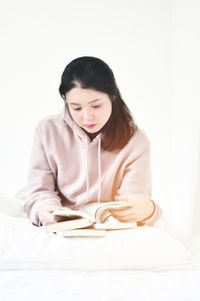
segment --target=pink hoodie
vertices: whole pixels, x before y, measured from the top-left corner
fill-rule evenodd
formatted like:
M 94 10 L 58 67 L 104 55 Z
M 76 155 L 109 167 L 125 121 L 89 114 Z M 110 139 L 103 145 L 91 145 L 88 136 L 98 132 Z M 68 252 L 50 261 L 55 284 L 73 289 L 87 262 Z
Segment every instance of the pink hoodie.
M 114 200 L 116 196 L 132 196 L 133 198 L 144 197 L 151 198 L 151 181 L 150 158 L 150 143 L 146 135 L 143 130 L 139 129 L 123 149 L 117 150 L 111 152 L 101 149 L 101 134 L 97 135 L 92 142 L 87 135 L 72 119 L 67 108 L 63 113 L 59 115 L 50 116 L 40 121 L 35 130 L 33 145 L 32 149 L 26 189 L 26 197 L 25 210 L 33 224 L 40 225 L 38 213 L 42 206 L 49 204 L 50 205 L 67 206 L 73 209 L 78 209 L 84 204 L 88 202 L 98 201 L 105 202 Z M 149 219 L 144 222 L 149 225 L 157 217 L 157 204 L 154 215 Z

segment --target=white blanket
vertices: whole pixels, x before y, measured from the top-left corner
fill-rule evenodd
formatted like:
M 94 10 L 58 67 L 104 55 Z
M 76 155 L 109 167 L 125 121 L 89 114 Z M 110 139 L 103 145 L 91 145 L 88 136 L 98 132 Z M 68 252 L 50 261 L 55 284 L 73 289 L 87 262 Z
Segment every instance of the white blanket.
M 52 234 L 47 234 L 39 228 L 34 226 L 25 218 L 21 214 L 21 204 L 17 202 L 15 210 L 6 203 L 4 207 L 4 214 L 0 212 L 0 300 L 5 301 L 36 301 L 55 301 L 60 300 L 81 301 L 85 300 L 106 301 L 136 300 L 147 301 L 200 301 L 200 237 L 192 239 L 184 246 L 163 230 L 145 226 L 141 228 L 116 232 L 108 237 L 100 238 L 62 238 Z
M 199 286 L 200 280 L 200 270 L 187 270 L 185 269 L 172 271 L 153 272 L 147 271 L 107 271 L 103 272 L 63 271 L 8 271 L 0 272 L 0 300 L 5 301 L 62 301 L 66 300 L 73 301 L 123 301 L 121 300 L 130 301 L 136 300 L 145 301 L 200 301 L 200 290 Z
M 191 263 L 193 259 L 190 252 L 177 240 L 176 240 L 163 230 L 147 226 L 129 230 L 118 230 L 105 237 L 89 238 L 84 237 L 80 238 L 76 237 L 64 238 L 58 236 L 54 234 L 47 234 L 40 228 L 32 225 L 28 219 L 24 218 L 9 216 L 5 214 L 0 214 L 0 239 L 1 243 L 0 252 L 0 269 L 8 270 L 9 269 L 54 269 L 77 270 L 91 271 L 104 270 L 156 270 Z

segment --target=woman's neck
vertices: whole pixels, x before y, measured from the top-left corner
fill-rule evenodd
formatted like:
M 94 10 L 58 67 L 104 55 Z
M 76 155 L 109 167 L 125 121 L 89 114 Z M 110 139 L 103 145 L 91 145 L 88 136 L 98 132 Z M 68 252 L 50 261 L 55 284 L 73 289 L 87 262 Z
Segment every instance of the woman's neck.
M 88 133 L 88 132 L 84 130 L 85 133 L 87 134 L 91 141 L 93 141 L 97 135 L 100 135 L 98 134 L 102 131 L 101 130 L 95 133 Z

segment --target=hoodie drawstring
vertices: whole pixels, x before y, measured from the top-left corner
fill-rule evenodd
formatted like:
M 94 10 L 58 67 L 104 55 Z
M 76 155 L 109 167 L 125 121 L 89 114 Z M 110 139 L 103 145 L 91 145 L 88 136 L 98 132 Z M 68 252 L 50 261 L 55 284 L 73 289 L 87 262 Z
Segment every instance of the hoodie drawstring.
M 101 137 L 99 137 L 98 144 L 98 149 L 97 153 L 98 157 L 98 199 L 98 203 L 102 202 L 101 201 Z M 90 187 L 89 178 L 89 174 L 88 170 L 89 168 L 88 151 L 88 141 L 86 141 L 86 184 L 87 198 L 87 202 L 89 202 L 89 191 Z
M 100 135 L 98 142 L 98 204 L 101 200 L 101 137 Z
M 86 184 L 87 198 L 87 202 L 89 202 L 89 186 L 90 188 L 89 180 L 88 165 L 88 143 L 86 140 Z

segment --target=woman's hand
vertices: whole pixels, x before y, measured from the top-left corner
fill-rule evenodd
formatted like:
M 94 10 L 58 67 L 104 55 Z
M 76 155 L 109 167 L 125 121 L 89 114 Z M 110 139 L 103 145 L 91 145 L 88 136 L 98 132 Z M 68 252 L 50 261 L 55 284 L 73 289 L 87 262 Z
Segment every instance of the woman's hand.
M 42 224 L 42 225 L 46 225 L 56 223 L 65 220 L 65 218 L 60 216 L 56 216 L 51 213 L 54 211 L 54 210 L 64 208 L 59 206 L 55 206 L 49 205 L 51 206 L 46 206 L 41 209 L 38 215 L 39 219 Z
M 122 197 L 118 196 L 120 197 L 116 197 L 116 201 L 124 201 L 130 204 L 130 207 L 122 209 L 114 209 L 110 210 L 112 216 L 122 222 L 139 222 L 151 216 L 155 209 L 155 206 L 153 202 L 149 199 L 131 199 L 131 197 Z

